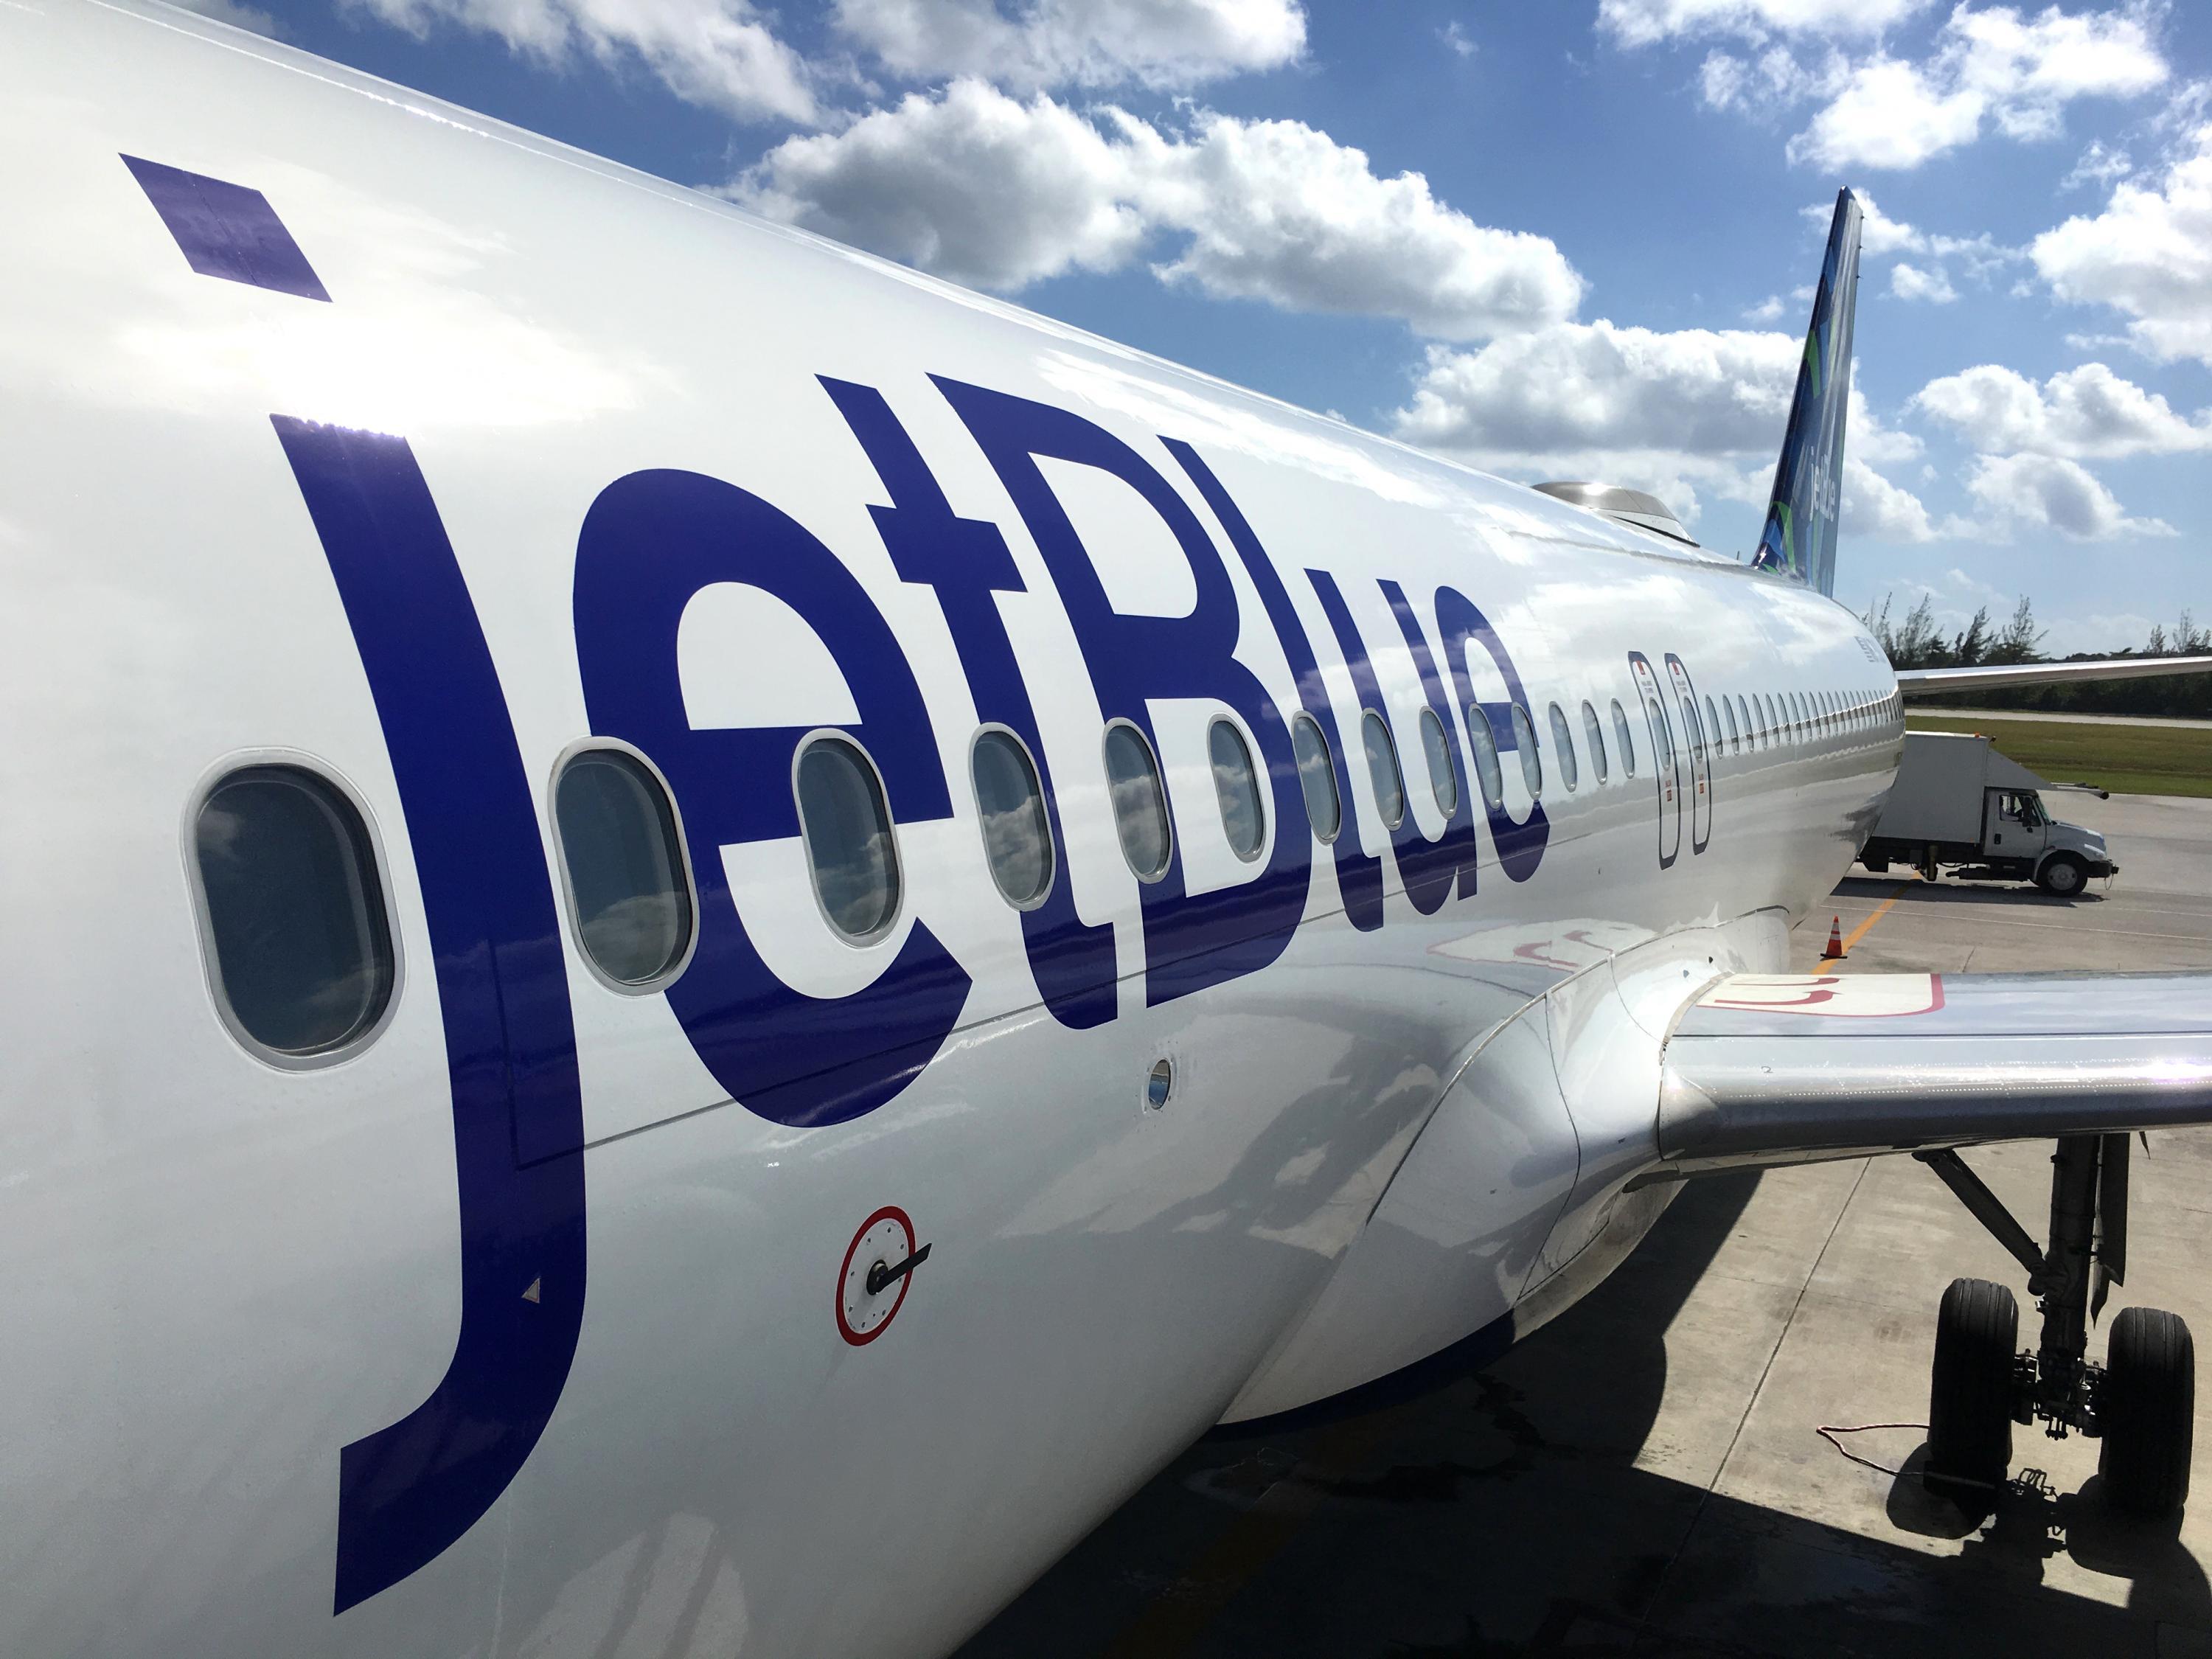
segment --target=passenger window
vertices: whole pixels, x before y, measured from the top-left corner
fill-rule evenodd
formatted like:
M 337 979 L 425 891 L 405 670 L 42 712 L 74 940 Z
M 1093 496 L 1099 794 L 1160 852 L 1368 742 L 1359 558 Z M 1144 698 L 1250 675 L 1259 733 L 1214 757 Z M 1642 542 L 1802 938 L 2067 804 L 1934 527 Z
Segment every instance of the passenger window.
M 1671 734 L 1666 714 L 1656 698 L 1647 698 L 1647 712 L 1656 749 L 1656 764 L 1662 775 L 1672 769 L 1674 757 Z
M 1302 714 L 1293 719 L 1291 731 L 1301 787 L 1310 825 L 1316 837 L 1325 844 L 1334 842 L 1340 827 L 1341 806 L 1330 752 L 1324 736 L 1312 718 Z
M 988 728 L 977 735 L 971 755 L 971 771 L 985 851 L 994 883 L 1009 904 L 1025 910 L 1041 902 L 1048 891 L 1055 870 L 1049 821 L 1036 772 L 1026 748 L 1009 732 Z
M 1533 720 L 1526 708 L 1517 702 L 1511 705 L 1511 719 L 1524 781 L 1532 798 L 1540 797 L 1543 780 L 1542 766 Z
M 1742 739 L 1734 706 L 1728 696 L 1723 696 L 1721 707 L 1728 728 L 1730 753 L 1741 753 L 1742 746 Z
M 1740 720 L 1745 745 L 1747 750 L 1755 747 L 1756 743 L 1753 707 L 1741 693 L 1734 697 Z
M 1486 806 L 1493 811 L 1502 810 L 1504 805 L 1503 778 L 1500 759 L 1490 720 L 1480 702 L 1469 703 L 1465 714 L 1476 769 L 1477 779 Z
M 1159 774 L 1148 742 L 1136 727 L 1124 720 L 1109 726 L 1104 738 L 1104 757 L 1119 839 L 1130 868 L 1141 882 L 1159 880 L 1169 866 L 1171 848 L 1170 827 Z
M 1589 746 L 1595 772 L 1595 783 L 1601 785 L 1607 781 L 1609 775 L 1607 758 L 1601 722 L 1592 704 L 1585 699 L 1581 706 L 1586 741 Z
M 889 811 L 874 766 L 858 747 L 844 738 L 823 738 L 809 744 L 799 758 L 797 795 L 801 829 L 818 901 L 832 925 L 849 939 L 867 941 L 887 931 L 897 915 L 901 896 L 901 875 Z
M 1683 695 L 1678 699 L 1685 718 L 1685 732 L 1692 755 L 1697 760 L 1703 761 L 1706 755 L 1706 745 L 1704 733 L 1694 702 L 1688 696 Z
M 555 814 L 574 925 L 584 955 L 602 976 L 625 989 L 658 988 L 687 954 L 693 929 L 691 890 L 672 806 L 659 777 L 635 757 L 617 749 L 589 749 L 575 754 L 562 767 L 555 785 Z
M 396 976 L 395 957 L 373 847 L 358 810 L 336 787 L 305 768 L 270 764 L 234 771 L 210 789 L 194 817 L 195 860 L 211 976 L 226 1022 L 249 1044 L 279 1056 L 301 1059 L 333 1054 L 371 1034 L 389 1006 Z
M 1364 744 L 1377 806 L 1385 825 L 1394 830 L 1402 824 L 1405 816 L 1405 803 L 1401 775 L 1389 730 L 1379 714 L 1370 709 L 1364 713 L 1362 724 Z
M 1708 694 L 1704 699 L 1705 730 L 1712 746 L 1717 753 L 1725 752 L 1720 720 L 1712 697 Z
M 1212 771 L 1226 836 L 1237 858 L 1248 861 L 1258 858 L 1265 838 L 1264 809 L 1248 744 L 1234 723 L 1218 718 L 1209 729 L 1209 747 Z
M 1558 702 L 1553 702 L 1548 706 L 1547 717 L 1553 737 L 1554 753 L 1558 759 L 1563 781 L 1571 792 L 1578 787 L 1578 764 L 1567 719 Z
M 1636 762 L 1632 730 L 1620 702 L 1617 698 L 1611 701 L 1610 710 L 1617 746 L 1625 776 L 1632 778 L 1636 774 Z
M 1419 723 L 1435 803 L 1447 819 L 1455 812 L 1458 804 L 1458 783 L 1447 734 L 1433 709 L 1424 708 Z

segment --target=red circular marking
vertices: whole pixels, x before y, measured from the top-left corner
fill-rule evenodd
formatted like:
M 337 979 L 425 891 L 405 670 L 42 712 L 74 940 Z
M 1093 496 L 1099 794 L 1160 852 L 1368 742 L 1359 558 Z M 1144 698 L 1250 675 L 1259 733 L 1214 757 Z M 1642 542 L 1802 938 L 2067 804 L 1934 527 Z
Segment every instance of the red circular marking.
M 865 1333 L 855 1332 L 845 1316 L 843 1291 L 855 1256 L 867 1234 L 879 1223 L 888 1219 L 896 1222 L 904 1235 L 908 1256 L 915 1248 L 915 1234 L 909 1217 L 898 1206 L 886 1206 L 867 1218 L 854 1234 L 841 1264 L 832 1306 L 841 1336 L 851 1346 L 864 1346 L 881 1335 L 896 1316 L 913 1280 L 911 1272 L 901 1279 L 899 1291 L 890 1309 L 876 1325 Z

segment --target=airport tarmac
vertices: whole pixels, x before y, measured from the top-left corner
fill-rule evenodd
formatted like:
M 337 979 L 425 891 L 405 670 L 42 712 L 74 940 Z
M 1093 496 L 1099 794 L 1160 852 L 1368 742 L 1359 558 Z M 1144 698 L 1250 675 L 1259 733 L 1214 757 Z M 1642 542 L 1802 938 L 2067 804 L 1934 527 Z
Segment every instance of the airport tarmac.
M 1638 1251 L 1598 1291 L 1487 1368 L 1406 1403 L 1290 1434 L 1201 1442 L 1166 1468 L 963 1650 L 959 1659 L 1487 1659 L 1514 1654 L 1644 1653 L 1749 1659 L 1815 1655 L 2212 1659 L 2212 1389 L 2199 1388 L 2197 1503 L 2177 1524 L 2128 1524 L 2097 1500 L 2096 1443 L 2015 1429 L 2013 1485 L 1983 1520 L 1927 1493 L 1917 1481 L 1936 1303 L 1950 1278 L 1978 1275 L 2012 1285 L 2033 1328 L 2020 1270 L 1923 1166 L 1893 1157 L 1692 1182 Z M 1796 931 L 1798 966 L 1814 968 L 1833 916 L 1853 943 L 1842 972 L 2212 968 L 2212 799 L 2069 797 L 2065 816 L 2106 832 L 2122 873 L 2070 902 L 2027 890 L 1852 874 Z M 2136 1159 L 2131 1264 L 2101 1323 L 2130 1302 L 2173 1309 L 2212 1345 L 2212 1130 L 2154 1134 Z M 1967 1159 L 2039 1237 L 2048 1206 L 2047 1143 L 1976 1150 Z M 1847 1460 L 1817 1429 L 1899 1424 L 1839 1437 L 1874 1468 Z

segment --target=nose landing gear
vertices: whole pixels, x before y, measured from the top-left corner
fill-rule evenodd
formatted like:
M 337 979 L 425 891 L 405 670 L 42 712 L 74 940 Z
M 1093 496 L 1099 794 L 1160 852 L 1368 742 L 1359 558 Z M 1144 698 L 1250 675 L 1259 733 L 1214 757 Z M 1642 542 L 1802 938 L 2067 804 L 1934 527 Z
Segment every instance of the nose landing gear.
M 2193 1444 L 2194 1360 L 2192 1339 L 2184 1321 L 2163 1310 L 2129 1307 L 2115 1317 L 2103 1365 L 2087 1359 L 2088 1326 L 2125 1270 L 2129 1137 L 2124 1133 L 2061 1137 L 2053 1158 L 2050 1243 L 2043 1250 L 1953 1150 L 1917 1153 L 2024 1267 L 2042 1319 L 2038 1346 L 2016 1352 L 2019 1311 L 2011 1290 L 1984 1279 L 1954 1279 L 1940 1305 L 1931 1385 L 1927 1483 L 1989 1492 L 2002 1485 L 2009 1464 L 2012 1427 L 2041 1422 L 2054 1439 L 2075 1431 L 2101 1439 L 2100 1469 L 2107 1498 L 2124 1512 L 2149 1517 L 2171 1514 L 2186 1499 Z

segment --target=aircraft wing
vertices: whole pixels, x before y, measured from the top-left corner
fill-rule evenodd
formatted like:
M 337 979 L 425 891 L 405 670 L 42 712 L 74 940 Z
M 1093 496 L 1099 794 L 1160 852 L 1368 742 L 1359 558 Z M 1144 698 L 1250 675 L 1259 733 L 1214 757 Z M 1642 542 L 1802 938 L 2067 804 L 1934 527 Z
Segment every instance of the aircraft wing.
M 2212 974 L 2053 974 L 1735 975 L 1716 981 L 1680 1015 L 1664 1048 L 1657 1129 L 1665 1175 L 2077 1133 L 2099 1133 L 2212 1122 Z
M 2042 684 L 2160 677 L 2212 672 L 2212 654 L 2166 658 L 2130 658 L 1948 668 L 1894 670 L 1894 676 L 1900 690 L 1908 695 L 1966 692 Z

